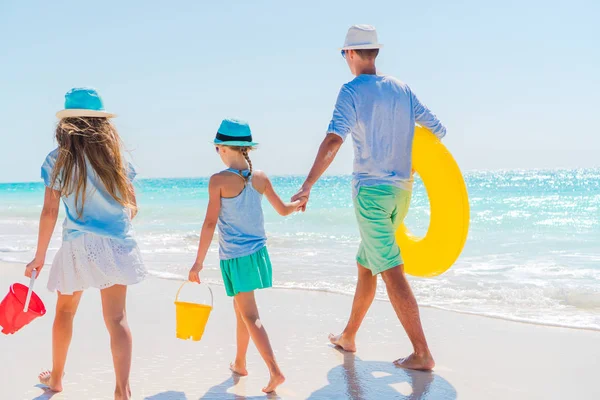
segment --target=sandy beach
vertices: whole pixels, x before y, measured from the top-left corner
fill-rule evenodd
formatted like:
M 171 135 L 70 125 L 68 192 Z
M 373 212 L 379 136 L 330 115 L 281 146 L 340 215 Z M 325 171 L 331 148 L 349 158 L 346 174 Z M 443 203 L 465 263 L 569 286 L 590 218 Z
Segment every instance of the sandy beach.
M 141 284 L 131 287 L 129 298 L 129 320 L 134 334 L 134 356 L 131 380 L 134 399 L 174 400 L 183 399 L 257 399 L 262 398 L 309 399 L 531 399 L 600 398 L 600 388 L 595 380 L 600 367 L 600 332 L 541 326 L 423 308 L 421 316 L 438 365 L 433 373 L 411 372 L 395 368 L 391 361 L 410 352 L 410 345 L 391 308 L 386 302 L 376 300 L 358 337 L 358 352 L 354 354 L 341 353 L 327 343 L 327 333 L 342 330 L 352 299 L 343 295 L 304 291 L 275 289 L 258 292 L 257 298 L 264 322 L 287 380 L 276 395 L 266 396 L 259 390 L 267 381 L 267 370 L 255 349 L 251 347 L 248 363 L 249 377 L 233 378 L 227 367 L 234 354 L 234 315 L 223 288 L 214 285 L 215 306 L 204 337 L 200 343 L 175 339 L 174 297 L 180 282 L 150 278 Z M 113 374 L 107 334 L 102 322 L 98 290 L 90 290 L 84 294 L 75 323 L 75 331 L 67 367 L 64 392 L 53 396 L 37 384 L 36 375 L 51 364 L 50 334 L 56 296 L 45 289 L 48 269 L 44 269 L 36 288 L 49 312 L 12 336 L 0 336 L 2 399 L 111 399 L 113 387 Z M 21 275 L 22 265 L 0 264 L 0 286 L 3 296 L 11 283 L 26 280 Z M 189 300 L 208 299 L 208 293 L 197 287 L 190 287 L 182 293 Z
M 128 397 L 137 400 L 349 399 L 354 400 L 600 400 L 600 129 L 597 121 L 600 85 L 600 1 L 552 2 L 412 1 L 187 1 L 159 6 L 146 1 L 54 2 L 5 1 L 0 3 L 0 37 L 4 37 L 0 107 L 0 302 L 15 282 L 27 286 L 25 267 L 41 272 L 34 287 L 48 311 L 11 336 L 0 333 L 0 400 L 112 400 Z M 182 284 L 181 302 L 215 303 L 201 341 L 178 339 L 175 301 Z M 237 315 L 257 341 L 268 367 L 250 340 L 244 378 L 229 369 L 241 371 L 247 338 L 241 328 L 238 361 L 236 314 L 230 293 L 273 286 L 236 300 Z M 329 337 L 344 332 L 360 277 L 360 289 L 349 331 L 354 338 L 355 321 L 362 320 L 353 354 L 331 345 Z M 419 353 L 434 357 L 407 365 L 434 369 L 428 372 L 404 370 L 393 363 L 414 353 L 413 347 L 388 298 L 392 297 Z M 361 265 L 383 276 L 376 289 Z M 78 296 L 60 300 L 48 287 Z M 396 267 L 404 263 L 410 292 Z M 38 381 L 42 380 L 63 391 L 57 394 Z M 130 333 L 123 322 L 124 296 Z M 65 343 L 73 333 L 65 363 Z M 24 308 L 16 300 L 10 310 Z

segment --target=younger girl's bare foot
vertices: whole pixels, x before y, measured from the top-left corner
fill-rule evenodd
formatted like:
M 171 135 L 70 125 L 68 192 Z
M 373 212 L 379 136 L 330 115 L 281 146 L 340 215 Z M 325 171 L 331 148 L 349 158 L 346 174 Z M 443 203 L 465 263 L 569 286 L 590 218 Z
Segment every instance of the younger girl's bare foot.
M 277 374 L 271 374 L 270 380 L 267 386 L 261 390 L 265 393 L 270 393 L 274 392 L 277 388 L 277 387 L 283 383 L 284 383 L 285 379 L 284 375 L 280 372 Z
M 241 376 L 247 376 L 248 372 L 245 364 L 238 363 L 236 362 L 232 362 L 234 363 L 230 363 L 230 370 L 234 373 Z
M 41 384 L 47 386 L 49 390 L 50 390 L 54 392 L 61 392 L 63 391 L 62 382 L 61 380 L 53 380 L 51 371 L 47 370 L 39 374 L 38 378 Z
M 355 340 L 347 340 L 343 333 L 338 335 L 331 334 L 329 335 L 329 339 L 331 343 L 347 352 L 356 352 L 356 345 L 354 341 Z
M 127 400 L 131 399 L 131 391 L 129 387 L 128 385 L 124 393 L 116 390 L 115 393 L 115 397 L 114 395 L 115 400 Z
M 401 358 L 393 362 L 395 365 L 401 368 L 409 369 L 414 370 L 429 371 L 433 369 L 435 365 L 435 361 L 431 355 L 432 354 L 420 355 L 413 353 L 405 358 Z

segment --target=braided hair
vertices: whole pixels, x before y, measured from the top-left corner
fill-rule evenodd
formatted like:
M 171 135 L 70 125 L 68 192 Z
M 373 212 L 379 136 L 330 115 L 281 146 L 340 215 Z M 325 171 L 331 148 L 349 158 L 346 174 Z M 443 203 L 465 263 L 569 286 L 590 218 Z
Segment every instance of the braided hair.
M 252 148 L 250 147 L 241 147 L 239 150 L 245 159 L 248 164 L 249 168 L 249 173 L 247 177 L 246 176 L 246 181 L 249 181 L 253 171 L 252 161 L 251 160 L 248 153 Z

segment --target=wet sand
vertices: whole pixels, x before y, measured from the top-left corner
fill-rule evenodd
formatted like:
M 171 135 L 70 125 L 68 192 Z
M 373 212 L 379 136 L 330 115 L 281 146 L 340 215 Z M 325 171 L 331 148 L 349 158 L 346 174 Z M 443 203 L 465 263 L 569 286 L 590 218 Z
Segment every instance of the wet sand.
M 351 306 L 351 297 L 328 293 L 273 289 L 256 292 L 262 321 L 267 330 L 287 381 L 274 395 L 266 396 L 260 391 L 268 379 L 267 369 L 252 344 L 248 356 L 249 377 L 234 378 L 227 368 L 235 353 L 235 319 L 230 301 L 221 286 L 214 286 L 215 305 L 202 342 L 183 341 L 175 338 L 174 298 L 180 282 L 151 278 L 131 288 L 129 295 L 129 319 L 134 337 L 134 354 L 131 378 L 134 399 L 172 400 L 187 399 L 438 399 L 527 399 L 600 398 L 597 375 L 600 370 L 600 332 L 532 325 L 425 308 L 421 309 L 424 326 L 438 366 L 433 373 L 411 372 L 396 368 L 391 361 L 410 352 L 410 345 L 388 302 L 374 302 L 358 337 L 358 353 L 343 353 L 327 343 L 327 335 L 331 332 L 338 333 L 343 327 Z M 65 392 L 53 396 L 37 384 L 37 373 L 51 366 L 51 329 L 56 296 L 46 290 L 47 268 L 36 285 L 36 291 L 47 305 L 48 313 L 12 336 L 0 335 L 1 375 L 0 399 L 111 399 L 114 383 L 108 336 L 101 317 L 99 291 L 91 289 L 84 294 L 75 323 L 74 336 L 66 369 Z M 16 281 L 27 283 L 22 274 L 23 265 L 0 264 L 0 294 L 4 296 L 10 284 Z M 208 294 L 201 287 L 188 285 L 182 293 L 186 300 L 208 300 Z

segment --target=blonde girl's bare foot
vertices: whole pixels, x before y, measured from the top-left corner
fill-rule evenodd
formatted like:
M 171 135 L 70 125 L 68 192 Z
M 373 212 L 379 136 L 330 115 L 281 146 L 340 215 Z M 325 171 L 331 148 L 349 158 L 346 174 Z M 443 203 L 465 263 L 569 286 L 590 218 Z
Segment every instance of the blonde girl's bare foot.
M 267 386 L 261 390 L 265 393 L 271 393 L 275 391 L 279 385 L 283 384 L 285 380 L 285 379 L 284 375 L 280 372 L 277 374 L 271 374 L 270 380 Z
M 330 342 L 337 347 L 338 347 L 348 352 L 356 352 L 356 345 L 354 341 L 355 340 L 350 340 L 346 339 L 343 333 L 338 335 L 330 334 L 329 337 Z
M 405 358 L 401 358 L 393 362 L 395 365 L 401 368 L 415 370 L 425 371 L 429 371 L 433 369 L 435 365 L 435 362 L 431 354 L 419 355 L 413 353 Z
M 56 380 L 52 378 L 52 374 L 51 371 L 47 370 L 39 374 L 38 378 L 40 383 L 48 387 L 48 389 L 54 392 L 61 392 L 63 391 L 62 382 L 61 380 Z
M 241 363 L 233 362 L 234 363 L 230 363 L 230 370 L 234 373 L 241 376 L 247 376 L 248 372 L 245 364 L 242 365 Z

